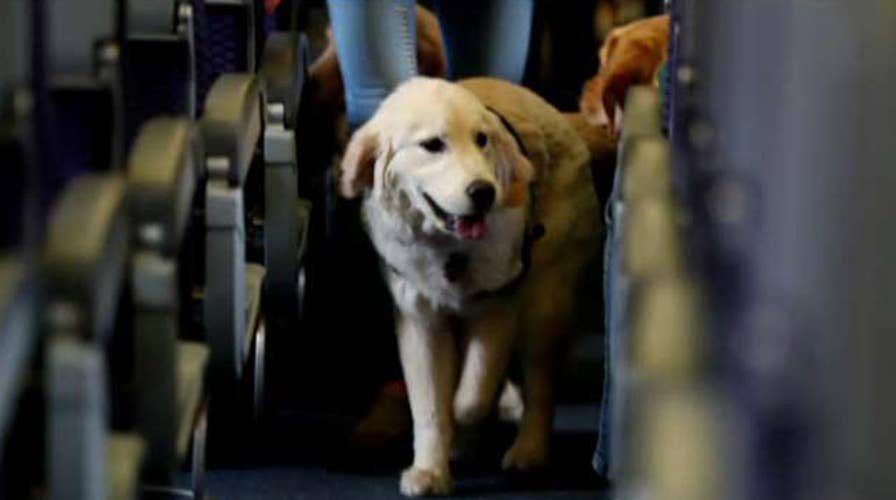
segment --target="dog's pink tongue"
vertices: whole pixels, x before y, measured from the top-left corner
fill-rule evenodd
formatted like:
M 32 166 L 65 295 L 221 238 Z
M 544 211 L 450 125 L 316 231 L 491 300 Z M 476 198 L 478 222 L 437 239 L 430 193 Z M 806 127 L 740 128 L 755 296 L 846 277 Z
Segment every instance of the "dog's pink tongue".
M 464 218 L 457 221 L 456 228 L 458 235 L 467 240 L 476 240 L 483 239 L 487 234 L 487 225 L 484 218 L 472 219 Z

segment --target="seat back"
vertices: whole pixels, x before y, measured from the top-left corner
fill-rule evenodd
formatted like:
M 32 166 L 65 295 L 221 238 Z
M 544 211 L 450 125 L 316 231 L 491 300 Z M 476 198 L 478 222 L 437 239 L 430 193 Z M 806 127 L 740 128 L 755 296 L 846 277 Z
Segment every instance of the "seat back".
M 307 63 L 308 41 L 304 35 L 290 32 L 274 32 L 267 37 L 261 65 L 259 69 L 259 74 L 264 80 L 267 101 L 284 104 L 284 125 L 290 129 L 295 129 L 295 122 L 305 82 Z
M 127 178 L 130 209 L 136 228 L 137 243 L 144 247 L 153 249 L 166 256 L 175 257 L 183 240 L 192 204 L 193 193 L 201 176 L 202 151 L 193 126 L 188 118 L 159 117 L 145 124 L 130 153 L 127 170 Z
M 196 116 L 197 82 L 197 66 L 195 34 L 195 19 L 193 7 L 190 3 L 180 0 L 127 0 L 127 24 L 124 43 L 122 69 L 124 90 L 127 145 L 132 141 L 140 126 L 149 119 L 158 115 L 179 115 Z
M 71 181 L 54 205 L 42 254 L 43 281 L 46 285 L 41 326 L 47 337 L 44 384 L 46 388 L 46 448 L 47 486 L 52 498 L 92 499 L 105 497 L 120 488 L 133 494 L 136 490 L 136 478 L 129 473 L 140 466 L 139 444 L 125 448 L 121 456 L 107 455 L 107 449 L 113 442 L 109 433 L 110 409 L 109 382 L 116 379 L 109 372 L 106 347 L 115 325 L 128 256 L 128 225 L 124 209 L 124 181 L 118 174 L 85 174 Z
M 52 311 L 59 310 L 66 320 L 72 320 L 70 327 L 77 330 L 85 338 L 100 342 L 106 339 L 113 331 L 129 247 L 127 218 L 123 209 L 125 188 L 123 178 L 113 174 L 87 174 L 72 181 L 55 204 L 48 228 L 42 260 L 47 289 L 47 297 Z
M 50 90 L 50 103 L 54 120 L 52 124 L 54 164 L 47 180 L 48 198 L 52 199 L 68 181 L 85 172 L 107 170 L 120 167 L 123 149 L 123 112 L 119 71 L 120 46 L 117 3 L 112 0 L 86 0 L 75 2 L 67 0 L 46 0 L 48 37 L 48 71 Z
M 214 71 L 216 75 L 234 72 L 254 72 L 256 65 L 256 31 L 255 6 L 253 0 L 205 0 L 205 8 L 207 19 L 208 48 Z
M 206 99 L 205 112 L 201 121 L 201 126 L 207 159 L 206 166 L 209 176 L 226 178 L 231 185 L 241 185 L 245 180 L 252 162 L 264 125 L 264 94 L 261 80 L 253 75 L 243 74 L 224 74 L 217 80 Z
M 24 2 L 4 2 L 0 7 L 0 40 L 9 59 L 0 69 L 0 156 L 6 166 L 0 170 L 0 249 L 15 248 L 22 244 L 25 230 L 26 204 L 32 200 L 36 186 L 34 181 L 33 106 L 29 103 L 35 94 L 34 89 L 29 83 L 32 78 L 32 63 L 36 67 L 40 62 L 31 63 L 31 49 L 30 10 Z

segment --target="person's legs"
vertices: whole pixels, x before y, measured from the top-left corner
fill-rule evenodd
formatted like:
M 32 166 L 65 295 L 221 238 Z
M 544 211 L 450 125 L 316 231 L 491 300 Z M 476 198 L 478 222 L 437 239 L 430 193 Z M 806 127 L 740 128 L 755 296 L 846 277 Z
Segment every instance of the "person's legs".
M 366 305 L 369 310 L 359 316 L 362 320 L 348 319 L 354 329 L 376 340 L 362 344 L 375 352 L 376 366 L 366 375 L 380 382 L 380 388 L 373 397 L 369 411 L 359 422 L 350 437 L 351 445 L 362 448 L 384 448 L 410 432 L 411 422 L 406 393 L 401 377 L 401 370 L 391 317 L 392 312 L 387 290 L 380 279 L 374 251 L 363 234 L 356 203 L 332 200 L 332 235 L 326 252 L 330 260 L 345 274 L 364 278 L 348 289 L 339 286 L 340 300 L 346 300 L 346 292 Z M 328 8 L 344 89 L 349 130 L 355 130 L 371 117 L 383 99 L 401 83 L 417 74 L 415 0 L 327 0 Z
M 415 8 L 415 0 L 328 0 L 328 8 L 345 88 L 349 126 L 353 129 L 364 123 L 373 113 L 384 98 L 401 82 L 417 74 Z
M 443 34 L 448 62 L 448 75 L 451 80 L 475 76 L 491 76 L 517 83 L 522 81 L 528 56 L 535 0 L 436 0 L 435 6 Z

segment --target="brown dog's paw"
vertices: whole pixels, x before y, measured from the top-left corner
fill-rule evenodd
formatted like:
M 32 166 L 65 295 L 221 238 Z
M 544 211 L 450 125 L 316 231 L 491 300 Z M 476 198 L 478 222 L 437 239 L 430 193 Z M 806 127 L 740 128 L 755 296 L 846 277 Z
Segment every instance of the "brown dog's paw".
M 412 423 L 406 391 L 403 383 L 399 381 L 393 381 L 382 388 L 373 403 L 368 413 L 359 423 L 352 432 L 350 438 L 350 444 L 355 447 L 369 450 L 386 448 L 394 445 L 411 434 L 412 430 Z
M 502 466 L 504 470 L 523 472 L 535 469 L 541 469 L 547 466 L 548 452 L 546 443 L 536 439 L 528 439 L 523 436 L 518 436 L 515 442 L 505 454 L 502 461 Z
M 605 110 L 603 99 L 605 84 L 603 76 L 598 75 L 585 83 L 580 100 L 579 105 L 581 113 L 584 117 L 589 125 L 594 126 L 609 125 L 609 119 Z
M 442 495 L 446 495 L 451 493 L 453 489 L 453 482 L 449 470 L 434 470 L 421 468 L 413 466 L 406 469 L 402 474 L 400 482 L 400 490 L 403 495 L 411 497 Z

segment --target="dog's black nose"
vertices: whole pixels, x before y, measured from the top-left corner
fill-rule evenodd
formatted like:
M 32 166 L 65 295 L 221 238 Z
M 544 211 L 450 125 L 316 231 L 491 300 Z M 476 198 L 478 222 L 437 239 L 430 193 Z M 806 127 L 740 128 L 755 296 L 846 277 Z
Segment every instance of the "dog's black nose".
M 495 199 L 495 188 L 490 182 L 483 180 L 476 180 L 467 187 L 466 192 L 473 202 L 475 209 L 479 212 L 484 212 L 490 209 Z

